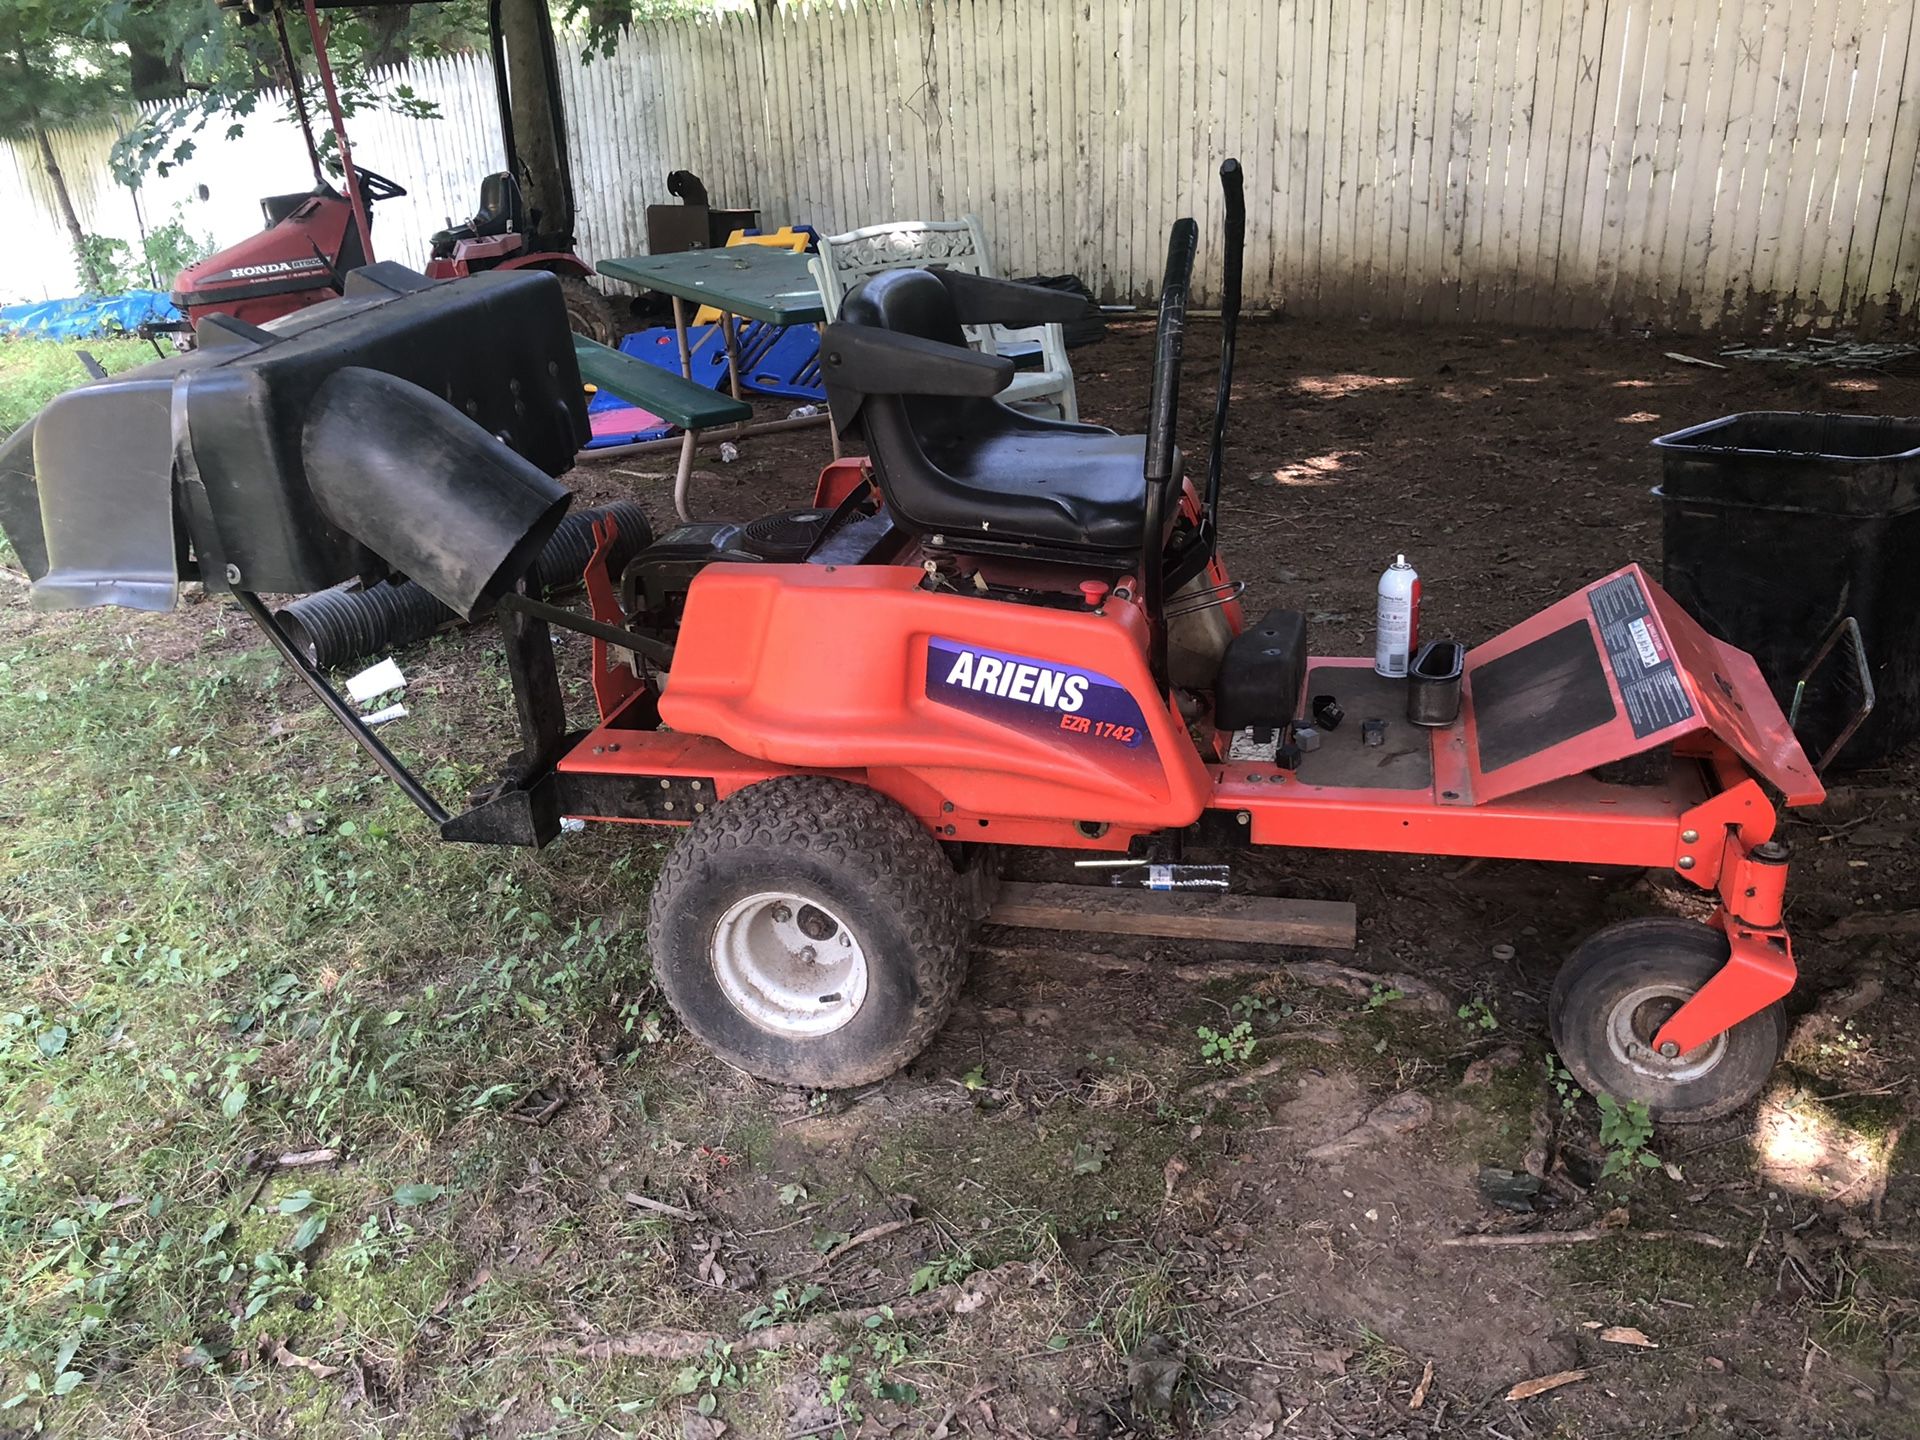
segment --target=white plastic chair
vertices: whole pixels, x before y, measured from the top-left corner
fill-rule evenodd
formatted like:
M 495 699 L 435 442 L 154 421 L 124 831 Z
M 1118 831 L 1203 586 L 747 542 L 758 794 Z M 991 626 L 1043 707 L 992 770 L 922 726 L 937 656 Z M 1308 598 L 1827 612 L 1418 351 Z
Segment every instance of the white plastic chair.
M 899 221 L 865 227 L 821 239 L 809 264 L 821 294 L 829 322 L 836 319 L 844 296 L 867 277 L 886 270 L 936 266 L 997 278 L 979 219 L 971 214 L 958 221 Z M 1077 393 L 1061 324 L 1020 329 L 992 326 L 967 326 L 968 342 L 984 353 L 999 354 L 1040 348 L 1041 368 L 1017 371 L 1011 384 L 995 398 L 1023 409 L 1049 408 L 1065 421 L 1078 422 Z

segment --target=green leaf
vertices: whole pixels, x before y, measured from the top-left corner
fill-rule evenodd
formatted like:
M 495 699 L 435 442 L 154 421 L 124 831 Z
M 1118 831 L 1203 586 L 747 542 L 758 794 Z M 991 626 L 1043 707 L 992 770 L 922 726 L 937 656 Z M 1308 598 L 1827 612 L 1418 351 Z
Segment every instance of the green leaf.
M 317 1213 L 307 1217 L 294 1235 L 290 1248 L 296 1252 L 304 1251 L 315 1243 L 325 1231 L 328 1217 L 324 1214 Z
M 250 1093 L 250 1085 L 243 1081 L 237 1083 L 224 1094 L 222 1101 L 222 1112 L 230 1120 L 237 1119 L 247 1105 Z
M 82 1383 L 83 1377 L 78 1371 L 67 1370 L 59 1374 L 55 1380 L 52 1389 L 52 1393 L 57 1396 L 64 1396 L 70 1393 Z
M 278 1212 L 283 1215 L 294 1215 L 306 1210 L 314 1201 L 310 1190 L 302 1189 L 291 1193 L 278 1202 Z
M 695 1406 L 702 1417 L 711 1417 L 717 1408 L 717 1397 L 709 1391 L 701 1395 Z
M 51 1059 L 59 1055 L 66 1047 L 69 1037 L 69 1031 L 62 1025 L 57 1024 L 40 1031 L 36 1038 L 36 1045 L 43 1058 Z
M 412 1183 L 399 1186 L 392 1192 L 391 1201 L 397 1206 L 407 1208 L 428 1204 L 446 1194 L 445 1187 L 431 1183 Z
M 1088 1175 L 1100 1172 L 1104 1167 L 1106 1160 L 1105 1152 L 1100 1144 L 1084 1142 L 1076 1145 L 1073 1154 L 1072 1173 L 1076 1175 Z

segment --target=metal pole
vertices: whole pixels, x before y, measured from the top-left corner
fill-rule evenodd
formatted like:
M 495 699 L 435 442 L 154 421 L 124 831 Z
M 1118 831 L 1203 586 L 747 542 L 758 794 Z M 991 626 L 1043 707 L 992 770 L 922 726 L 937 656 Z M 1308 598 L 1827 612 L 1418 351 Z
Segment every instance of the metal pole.
M 402 791 L 437 827 L 444 826 L 452 817 L 400 761 L 366 725 L 357 711 L 336 693 L 321 672 L 288 637 L 277 620 L 255 593 L 234 589 L 231 594 L 337 720 Z
M 333 130 L 339 147 L 352 210 L 360 234 L 365 262 L 372 263 L 375 257 L 371 242 L 370 225 L 358 178 L 358 173 L 353 163 L 347 133 L 327 50 L 326 31 L 319 21 L 315 0 L 305 0 L 306 14 L 324 94 L 327 102 Z

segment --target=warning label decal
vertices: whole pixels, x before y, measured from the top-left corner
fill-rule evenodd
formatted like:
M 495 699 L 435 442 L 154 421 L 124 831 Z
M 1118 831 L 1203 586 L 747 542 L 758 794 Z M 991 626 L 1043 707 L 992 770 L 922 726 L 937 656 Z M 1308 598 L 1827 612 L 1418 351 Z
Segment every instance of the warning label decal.
M 1684 685 L 1653 621 L 1647 599 L 1634 574 L 1625 574 L 1591 591 L 1590 604 L 1606 654 L 1622 695 L 1636 738 L 1640 740 L 1692 718 L 1695 712 Z

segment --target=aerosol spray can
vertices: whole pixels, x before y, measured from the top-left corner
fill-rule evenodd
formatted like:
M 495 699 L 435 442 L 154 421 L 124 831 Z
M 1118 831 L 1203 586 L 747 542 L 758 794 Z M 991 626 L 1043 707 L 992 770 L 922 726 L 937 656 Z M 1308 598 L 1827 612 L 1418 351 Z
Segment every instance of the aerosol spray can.
M 1417 647 L 1421 590 L 1419 576 L 1401 553 L 1380 577 L 1377 594 L 1376 645 L 1376 672 L 1389 678 L 1403 678 L 1408 674 L 1410 658 Z

